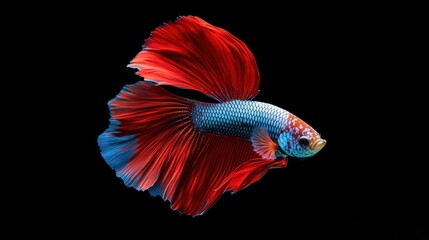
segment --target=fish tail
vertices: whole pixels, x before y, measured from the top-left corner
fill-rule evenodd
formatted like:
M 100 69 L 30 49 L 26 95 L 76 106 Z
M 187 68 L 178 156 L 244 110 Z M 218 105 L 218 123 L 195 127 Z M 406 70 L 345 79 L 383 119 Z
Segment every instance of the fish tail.
M 193 128 L 189 114 L 191 107 L 190 101 L 170 93 L 164 89 L 140 80 L 137 84 L 125 86 L 116 98 L 112 99 L 108 104 L 111 112 L 110 127 L 98 137 L 98 141 L 103 157 L 110 167 L 116 171 L 117 176 L 121 178 L 127 186 L 142 190 L 146 190 L 153 187 L 153 195 L 160 195 L 165 199 L 170 199 L 174 190 L 174 184 L 163 184 L 163 181 L 177 182 L 178 174 L 183 168 L 184 160 L 190 156 L 195 145 Z

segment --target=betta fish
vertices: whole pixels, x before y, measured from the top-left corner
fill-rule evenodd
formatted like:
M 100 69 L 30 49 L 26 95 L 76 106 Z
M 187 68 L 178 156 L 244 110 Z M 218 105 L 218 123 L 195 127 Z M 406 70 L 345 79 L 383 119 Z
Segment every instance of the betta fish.
M 258 93 L 260 77 L 256 61 L 252 53 L 243 42 L 224 29 L 214 26 L 195 16 L 186 16 L 159 27 L 153 31 L 143 46 L 142 51 L 138 53 L 128 66 L 138 70 L 136 74 L 144 78 L 135 84 L 124 86 L 118 95 L 108 103 L 111 115 L 109 128 L 99 136 L 98 141 L 103 158 L 123 181 L 125 185 L 143 191 L 147 190 L 153 196 L 161 196 L 165 201 L 169 201 L 172 209 L 191 216 L 202 215 L 213 206 L 223 193 L 227 191 L 236 192 L 254 183 L 263 177 L 269 169 L 287 167 L 288 157 L 305 158 L 313 156 L 325 146 L 326 142 L 310 125 L 291 113 L 279 107 L 266 103 L 252 100 Z M 197 91 L 213 99 L 213 102 L 204 102 L 175 95 L 162 87 L 164 85 Z

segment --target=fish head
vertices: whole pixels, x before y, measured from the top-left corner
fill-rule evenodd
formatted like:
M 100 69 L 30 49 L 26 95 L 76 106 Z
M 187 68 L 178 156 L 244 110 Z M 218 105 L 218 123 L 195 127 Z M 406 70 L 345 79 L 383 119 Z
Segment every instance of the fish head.
M 286 122 L 286 126 L 279 136 L 278 141 L 279 147 L 279 151 L 289 156 L 304 159 L 312 156 L 319 152 L 326 144 L 328 142 L 324 139 L 322 139 L 320 134 L 316 131 L 309 125 L 297 117 L 291 114 L 291 115 Z

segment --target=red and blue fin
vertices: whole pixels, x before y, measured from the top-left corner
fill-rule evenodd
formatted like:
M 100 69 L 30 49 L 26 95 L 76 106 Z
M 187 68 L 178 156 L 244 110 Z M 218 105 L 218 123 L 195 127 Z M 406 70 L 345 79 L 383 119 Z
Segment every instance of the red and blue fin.
M 161 85 L 169 85 L 181 88 L 196 90 L 221 102 L 235 99 L 248 100 L 257 95 L 260 79 L 256 61 L 252 53 L 243 42 L 225 30 L 210 24 L 198 17 L 191 16 L 177 18 L 176 22 L 168 23 L 156 29 L 146 41 L 142 51 L 132 60 L 129 66 L 140 70 L 136 73 L 148 80 L 153 81 Z
M 125 86 L 118 96 L 109 102 L 111 114 L 110 127 L 104 133 L 100 135 L 98 140 L 102 155 L 111 168 L 115 170 L 118 177 L 123 178 L 125 185 L 141 190 L 146 190 L 152 187 L 157 181 L 166 181 L 177 182 L 183 165 L 191 155 L 197 141 L 194 136 L 195 132 L 189 116 L 191 105 L 189 100 L 175 96 L 164 89 L 142 81 L 136 84 Z M 165 183 L 161 192 L 168 198 L 173 194 L 175 185 Z

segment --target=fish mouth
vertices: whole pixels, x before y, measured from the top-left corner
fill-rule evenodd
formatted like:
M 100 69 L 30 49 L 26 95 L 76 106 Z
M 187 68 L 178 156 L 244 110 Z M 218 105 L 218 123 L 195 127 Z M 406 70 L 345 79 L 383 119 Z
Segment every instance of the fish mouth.
M 319 139 L 315 141 L 311 146 L 312 149 L 316 151 L 319 151 L 326 145 L 327 141 L 323 139 Z

